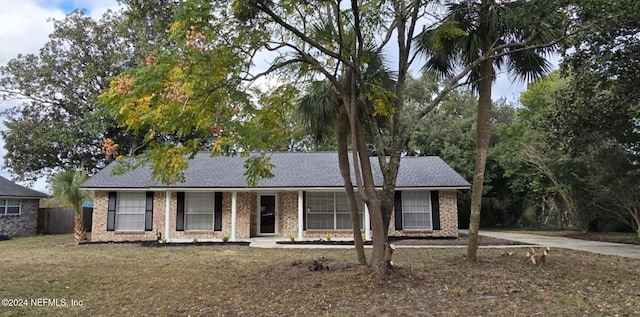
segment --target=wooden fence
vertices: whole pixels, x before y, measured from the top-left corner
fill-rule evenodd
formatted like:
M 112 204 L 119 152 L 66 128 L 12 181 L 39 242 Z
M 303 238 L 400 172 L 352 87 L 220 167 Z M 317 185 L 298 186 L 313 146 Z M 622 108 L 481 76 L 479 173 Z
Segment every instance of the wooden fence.
M 45 234 L 64 234 L 73 233 L 74 213 L 73 208 L 40 208 L 38 211 L 38 215 L 37 232 Z M 92 208 L 83 208 L 83 223 L 87 232 L 91 232 L 92 216 Z

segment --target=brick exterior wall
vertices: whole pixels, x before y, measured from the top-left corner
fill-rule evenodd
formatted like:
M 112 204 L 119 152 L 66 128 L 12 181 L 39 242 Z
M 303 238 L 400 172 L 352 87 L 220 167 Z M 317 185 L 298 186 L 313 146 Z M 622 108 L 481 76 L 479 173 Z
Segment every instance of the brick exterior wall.
M 21 206 L 20 215 L 0 215 L 0 235 L 17 236 L 27 236 L 36 234 L 39 203 L 39 199 L 24 199 L 20 201 Z
M 94 205 L 92 222 L 91 241 L 153 241 L 157 239 L 157 232 L 164 233 L 164 227 L 165 219 L 164 215 L 165 205 L 165 196 L 163 192 L 155 192 L 153 204 L 153 227 L 151 231 L 107 231 L 108 192 L 104 191 L 96 191 L 94 199 Z
M 297 238 L 298 234 L 298 192 L 280 192 L 278 195 L 278 214 L 279 230 L 279 234 L 284 237 L 288 237 L 293 236 Z
M 395 230 L 395 218 L 393 213 L 390 220 L 389 231 L 389 236 L 401 236 L 424 237 L 447 237 L 458 238 L 458 224 L 457 195 L 457 191 L 439 191 L 439 200 L 440 214 L 441 230 L 429 230 L 425 231 L 407 230 Z
M 190 230 L 180 231 L 176 231 L 177 202 L 177 192 L 171 192 L 170 229 L 170 239 L 223 239 L 225 236 L 231 238 L 231 216 L 232 192 L 223 192 L 222 199 L 222 231 L 196 231 Z M 236 239 L 239 240 L 250 237 L 251 216 L 251 210 L 255 210 L 256 207 L 255 194 L 247 192 L 237 192 L 236 219 Z
M 252 220 L 251 215 L 255 217 L 257 206 L 257 198 L 255 193 L 247 192 L 237 192 L 237 210 L 236 231 L 237 239 L 249 238 L 251 235 Z M 227 197 L 229 198 L 223 201 L 228 201 L 228 205 L 223 204 L 223 214 L 225 209 L 231 210 L 231 199 L 232 193 L 223 193 L 223 197 Z M 230 219 L 228 229 L 230 232 L 231 224 Z M 223 220 L 223 230 L 225 230 L 224 225 L 224 217 Z
M 92 241 L 118 241 L 155 240 L 157 230 L 164 236 L 165 228 L 165 192 L 154 192 L 153 221 L 153 230 L 129 232 L 117 231 L 106 231 L 108 196 L 108 192 L 95 192 L 92 233 L 91 237 Z M 457 191 L 439 191 L 441 230 L 417 231 L 394 231 L 394 216 L 391 217 L 390 230 L 390 235 L 407 236 L 457 237 Z M 171 192 L 170 221 L 170 239 L 221 239 L 226 236 L 231 238 L 231 210 L 232 192 L 224 192 L 222 196 L 222 231 L 176 231 L 177 192 Z M 258 236 L 258 194 L 254 192 L 237 192 L 236 238 L 240 240 Z M 277 235 L 283 237 L 293 236 L 297 238 L 298 228 L 298 192 L 294 191 L 277 192 Z M 324 238 L 328 235 L 335 238 L 352 238 L 352 230 L 314 230 L 304 232 L 304 238 Z

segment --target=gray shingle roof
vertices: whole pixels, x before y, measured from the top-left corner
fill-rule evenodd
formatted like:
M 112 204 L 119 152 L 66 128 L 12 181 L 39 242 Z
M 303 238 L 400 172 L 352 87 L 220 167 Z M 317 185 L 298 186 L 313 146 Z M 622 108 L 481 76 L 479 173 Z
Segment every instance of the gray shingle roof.
M 246 184 L 244 164 L 245 158 L 237 156 L 218 156 L 212 157 L 207 153 L 198 153 L 189 163 L 188 168 L 184 171 L 185 183 L 166 185 L 151 182 L 151 170 L 147 166 L 132 170 L 122 175 L 111 175 L 111 170 L 120 163 L 113 162 L 82 184 L 82 188 L 89 189 L 114 188 L 246 188 Z M 273 171 L 274 178 L 260 180 L 255 188 L 321 188 L 340 187 L 344 186 L 338 164 L 338 157 L 336 152 L 277 152 L 270 153 L 271 161 L 276 166 Z M 397 188 L 430 187 L 444 187 L 467 188 L 471 185 L 439 157 L 431 156 L 429 157 L 402 157 L 397 182 Z M 382 186 L 382 176 L 378 166 L 377 157 L 371 158 L 376 186 Z
M 48 195 L 22 186 L 14 183 L 11 181 L 1 176 L 0 177 L 0 198 L 31 198 L 35 199 L 48 197 Z

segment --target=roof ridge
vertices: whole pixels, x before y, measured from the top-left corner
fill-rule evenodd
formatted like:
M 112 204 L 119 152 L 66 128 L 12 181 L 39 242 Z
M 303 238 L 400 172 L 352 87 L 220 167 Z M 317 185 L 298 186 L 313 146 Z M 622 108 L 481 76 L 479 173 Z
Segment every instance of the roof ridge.
M 3 184 L 0 187 L 0 197 L 12 197 L 37 198 L 41 197 L 44 198 L 50 196 L 43 193 L 27 187 L 18 184 L 0 175 L 0 184 Z

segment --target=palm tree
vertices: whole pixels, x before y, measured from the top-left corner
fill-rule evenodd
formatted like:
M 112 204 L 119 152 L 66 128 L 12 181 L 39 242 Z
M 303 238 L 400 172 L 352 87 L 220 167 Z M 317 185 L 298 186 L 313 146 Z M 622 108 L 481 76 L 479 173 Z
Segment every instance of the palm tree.
M 485 169 L 490 130 L 492 84 L 495 78 L 496 69 L 507 69 L 510 74 L 522 80 L 531 80 L 546 73 L 551 69 L 545 55 L 556 48 L 561 35 L 564 16 L 559 13 L 553 2 L 548 0 L 526 1 L 468 0 L 448 5 L 448 14 L 443 22 L 438 28 L 426 30 L 417 37 L 417 48 L 427 55 L 426 69 L 443 76 L 451 76 L 455 70 L 461 67 L 472 67 L 467 79 L 472 88 L 478 92 L 478 111 L 476 131 L 476 150 L 475 169 L 473 181 L 467 257 L 469 261 L 477 261 L 478 235 Z
M 59 172 L 49 179 L 49 185 L 53 192 L 54 197 L 61 201 L 68 203 L 73 207 L 75 212 L 74 223 L 74 238 L 77 243 L 87 240 L 85 229 L 83 225 L 81 212 L 82 208 L 82 203 L 88 199 L 86 191 L 80 190 L 79 187 L 88 177 L 87 173 L 84 171 L 70 169 Z

